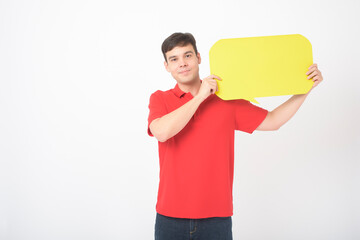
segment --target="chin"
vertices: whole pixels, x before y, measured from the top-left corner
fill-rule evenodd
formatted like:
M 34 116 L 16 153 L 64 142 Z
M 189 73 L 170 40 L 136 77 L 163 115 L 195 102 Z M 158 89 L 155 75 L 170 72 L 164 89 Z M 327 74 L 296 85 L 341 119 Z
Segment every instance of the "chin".
M 194 82 L 195 80 L 191 78 L 192 79 L 178 79 L 178 83 L 179 82 L 183 84 L 189 84 Z
M 196 77 L 192 76 L 185 76 L 187 77 L 181 76 L 183 77 L 179 77 L 177 78 L 178 82 L 185 84 L 194 83 L 192 82 L 196 81 Z

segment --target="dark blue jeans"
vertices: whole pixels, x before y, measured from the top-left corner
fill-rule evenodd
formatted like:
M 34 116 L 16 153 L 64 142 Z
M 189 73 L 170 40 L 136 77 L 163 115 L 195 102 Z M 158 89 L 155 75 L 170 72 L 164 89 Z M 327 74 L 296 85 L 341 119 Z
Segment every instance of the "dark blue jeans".
M 232 240 L 232 217 L 217 217 L 197 219 L 175 218 L 165 216 L 157 213 L 156 217 L 155 226 L 155 240 Z

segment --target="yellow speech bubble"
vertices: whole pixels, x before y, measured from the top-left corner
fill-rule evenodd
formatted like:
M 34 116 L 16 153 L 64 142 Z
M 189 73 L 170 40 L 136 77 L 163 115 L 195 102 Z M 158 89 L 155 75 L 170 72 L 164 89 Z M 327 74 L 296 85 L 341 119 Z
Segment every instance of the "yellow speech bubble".
M 313 85 L 313 81 L 307 79 L 306 73 L 309 67 L 313 62 L 311 42 L 303 36 L 299 34 L 285 35 L 226 39 L 219 40 L 211 47 L 209 55 L 211 73 L 221 77 L 223 81 L 218 81 L 218 90 L 216 93 L 219 97 L 225 100 L 238 99 L 245 99 L 252 102 L 259 103 L 253 98 L 262 97 L 288 95 L 307 93 Z

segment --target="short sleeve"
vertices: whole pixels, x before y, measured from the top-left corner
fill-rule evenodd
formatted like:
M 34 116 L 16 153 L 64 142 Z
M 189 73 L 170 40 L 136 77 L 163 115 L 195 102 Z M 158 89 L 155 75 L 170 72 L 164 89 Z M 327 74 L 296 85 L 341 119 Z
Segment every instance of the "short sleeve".
M 156 91 L 150 96 L 149 107 L 148 126 L 148 132 L 149 136 L 153 136 L 153 134 L 151 132 L 149 127 L 151 122 L 155 119 L 159 118 L 168 113 L 164 102 L 162 96 L 162 91 Z
M 235 100 L 235 129 L 238 130 L 246 132 L 251 134 L 263 121 L 266 117 L 268 113 L 268 110 L 264 109 L 253 104 L 246 100 L 240 99 L 242 100 Z

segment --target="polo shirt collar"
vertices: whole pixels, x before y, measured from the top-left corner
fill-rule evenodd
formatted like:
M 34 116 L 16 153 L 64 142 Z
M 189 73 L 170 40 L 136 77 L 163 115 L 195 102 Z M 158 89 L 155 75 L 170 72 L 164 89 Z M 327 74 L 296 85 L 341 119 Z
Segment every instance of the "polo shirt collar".
M 177 83 L 174 88 L 173 87 L 172 91 L 177 97 L 181 98 L 182 96 L 186 94 L 186 93 L 181 90 L 178 85 Z
M 184 96 L 184 95 L 187 93 L 183 91 L 179 88 L 178 83 L 177 83 L 173 89 L 172 90 L 172 91 L 176 96 L 180 98 Z M 202 82 L 202 80 L 199 81 Z

